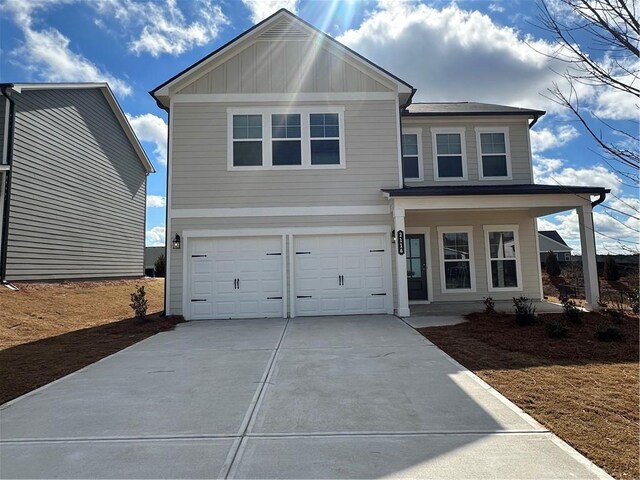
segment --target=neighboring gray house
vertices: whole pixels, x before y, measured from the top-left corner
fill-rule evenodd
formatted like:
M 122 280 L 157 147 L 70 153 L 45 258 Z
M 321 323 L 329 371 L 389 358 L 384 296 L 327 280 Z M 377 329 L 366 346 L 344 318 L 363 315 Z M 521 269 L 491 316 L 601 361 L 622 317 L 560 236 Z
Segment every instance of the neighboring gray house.
M 571 254 L 572 250 L 561 237 L 557 231 L 553 230 L 549 231 L 539 231 L 539 244 L 540 260 L 543 265 L 550 250 L 553 251 L 559 262 L 567 262 L 571 261 Z
M 0 84 L 0 274 L 2 283 L 11 281 L 128 277 L 143 275 L 147 175 L 154 171 L 107 83 L 94 84 Z
M 145 247 L 144 261 L 145 267 L 145 275 L 150 276 L 155 276 L 155 264 L 159 257 L 164 254 L 165 250 L 165 246 L 154 246 L 150 247 Z
M 151 91 L 152 95 L 169 114 L 167 255 L 166 312 L 191 319 L 307 316 L 388 313 L 410 316 L 412 303 L 478 301 L 487 296 L 503 301 L 519 295 L 543 299 L 536 218 L 577 208 L 580 225 L 587 301 L 595 305 L 598 295 L 592 208 L 606 198 L 605 187 L 534 185 L 529 132 L 543 111 L 476 103 L 411 103 L 416 90 L 407 82 L 386 71 L 289 12 L 281 10 Z

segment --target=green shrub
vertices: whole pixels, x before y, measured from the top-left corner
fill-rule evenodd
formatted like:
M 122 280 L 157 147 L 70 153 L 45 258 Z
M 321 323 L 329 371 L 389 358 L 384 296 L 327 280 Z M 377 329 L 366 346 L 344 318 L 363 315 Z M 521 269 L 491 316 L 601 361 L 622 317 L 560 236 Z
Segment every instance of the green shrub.
M 598 329 L 597 336 L 599 340 L 608 342 L 615 341 L 623 341 L 624 339 L 623 335 L 617 327 L 612 325 L 607 325 L 609 326 L 604 326 Z
M 148 301 L 146 298 L 146 294 L 144 286 L 140 286 L 136 285 L 136 291 L 130 294 L 131 301 L 130 306 L 134 312 L 136 318 L 137 318 L 141 321 L 145 321 L 147 318 L 146 314 L 148 306 Z
M 545 324 L 545 329 L 549 337 L 558 339 L 563 338 L 567 335 L 568 331 L 568 327 L 564 323 L 557 321 L 550 321 Z
M 564 315 L 567 321 L 574 324 L 582 324 L 583 311 L 578 306 L 575 301 L 567 298 L 562 298 L 561 300 L 564 311 Z
M 516 317 L 515 319 L 517 324 L 521 326 L 532 325 L 536 320 L 536 311 L 535 307 L 530 299 L 524 296 L 520 296 L 522 297 L 513 298 L 514 309 Z
M 494 314 L 496 313 L 495 306 L 495 302 L 492 297 L 486 297 L 482 299 L 485 306 L 485 313 L 488 314 Z
M 165 255 L 161 254 L 155 262 L 154 267 L 154 273 L 155 277 L 165 277 L 166 268 L 166 264 Z
M 605 261 L 604 266 L 604 270 L 603 274 L 605 279 L 608 281 L 616 281 L 620 279 L 620 275 L 615 259 L 611 255 L 607 255 Z
M 545 262 L 545 267 L 547 274 L 551 277 L 556 277 L 561 275 L 561 269 L 557 257 L 553 251 L 549 251 L 546 257 Z

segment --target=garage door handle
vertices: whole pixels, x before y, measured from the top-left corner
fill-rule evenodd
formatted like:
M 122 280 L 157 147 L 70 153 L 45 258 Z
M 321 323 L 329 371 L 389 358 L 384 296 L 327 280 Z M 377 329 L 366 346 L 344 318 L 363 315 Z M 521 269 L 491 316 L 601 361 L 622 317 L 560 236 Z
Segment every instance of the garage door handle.
M 374 249 L 370 250 L 370 252 L 383 252 L 386 250 L 382 249 Z
M 374 296 L 385 296 L 388 294 L 384 293 L 374 293 L 370 295 Z
M 295 253 L 300 255 L 303 254 L 310 254 L 311 252 L 301 251 L 302 252 L 297 252 Z
M 299 296 L 301 295 L 297 296 L 297 298 L 312 298 L 312 296 L 308 295 Z
M 208 257 L 207 256 L 206 254 L 195 254 L 197 255 L 192 255 L 192 259 L 193 258 Z
M 280 296 L 278 297 L 268 297 L 266 298 L 270 300 L 275 299 L 282 299 L 282 297 Z
M 191 299 L 191 302 L 204 302 L 208 300 L 205 299 Z
M 266 253 L 267 256 L 279 256 L 282 254 L 280 253 Z

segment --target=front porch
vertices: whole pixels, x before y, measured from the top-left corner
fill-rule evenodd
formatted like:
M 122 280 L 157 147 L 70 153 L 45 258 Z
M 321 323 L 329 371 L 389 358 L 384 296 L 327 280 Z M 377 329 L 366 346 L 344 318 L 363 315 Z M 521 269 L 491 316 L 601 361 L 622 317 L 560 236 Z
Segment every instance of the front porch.
M 383 191 L 391 203 L 394 220 L 395 242 L 394 254 L 396 277 L 396 314 L 405 317 L 426 312 L 438 315 L 450 313 L 460 314 L 483 309 L 482 300 L 489 296 L 505 310 L 510 311 L 513 297 L 525 296 L 539 303 L 539 311 L 554 310 L 555 306 L 544 303 L 536 221 L 538 217 L 575 209 L 578 215 L 587 308 L 594 309 L 600 296 L 597 273 L 592 208 L 603 201 L 608 190 L 597 187 L 559 187 L 543 185 L 473 186 L 417 187 Z M 592 202 L 591 195 L 599 195 L 599 199 Z

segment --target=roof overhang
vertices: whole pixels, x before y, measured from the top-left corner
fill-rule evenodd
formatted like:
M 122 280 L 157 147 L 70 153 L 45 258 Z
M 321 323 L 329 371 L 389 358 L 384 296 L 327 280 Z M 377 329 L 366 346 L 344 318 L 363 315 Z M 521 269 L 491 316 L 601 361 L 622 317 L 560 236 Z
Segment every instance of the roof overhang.
M 74 90 L 83 89 L 98 89 L 101 91 L 137 155 L 140 161 L 148 174 L 156 172 L 153 165 L 146 154 L 115 96 L 107 83 L 13 83 L 11 84 L 1 84 L 12 88 L 10 89 L 18 94 L 24 91 L 35 90 L 61 90 L 70 89 Z
M 172 90 L 196 70 L 208 70 L 212 68 L 230 51 L 241 42 L 249 43 L 255 38 L 276 23 L 286 18 L 295 21 L 297 25 L 306 30 L 313 35 L 344 52 L 346 56 L 355 61 L 366 65 L 390 83 L 395 86 L 401 104 L 407 104 L 414 92 L 413 86 L 379 66 L 292 13 L 285 9 L 281 9 L 272 15 L 241 34 L 200 60 L 185 69 L 149 92 L 151 96 L 155 98 L 161 108 L 169 107 Z

